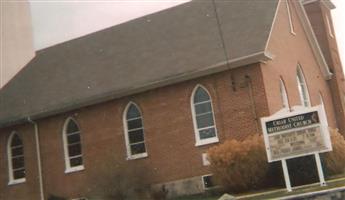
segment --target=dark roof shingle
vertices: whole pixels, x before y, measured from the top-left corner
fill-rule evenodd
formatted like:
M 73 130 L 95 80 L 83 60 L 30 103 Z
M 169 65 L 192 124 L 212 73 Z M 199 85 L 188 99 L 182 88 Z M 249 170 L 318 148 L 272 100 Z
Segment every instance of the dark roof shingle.
M 217 21 L 215 9 L 211 0 L 196 0 L 150 15 L 140 18 L 76 39 L 39 51 L 34 59 L 0 91 L 0 126 L 18 122 L 29 117 L 38 118 L 106 100 L 123 96 L 169 83 L 185 80 L 194 76 L 186 76 L 196 71 L 201 71 L 228 60 L 235 60 L 255 53 L 264 52 L 271 29 L 278 2 L 278 0 L 216 0 L 216 5 L 219 21 Z M 223 33 L 227 56 L 225 56 L 218 23 Z

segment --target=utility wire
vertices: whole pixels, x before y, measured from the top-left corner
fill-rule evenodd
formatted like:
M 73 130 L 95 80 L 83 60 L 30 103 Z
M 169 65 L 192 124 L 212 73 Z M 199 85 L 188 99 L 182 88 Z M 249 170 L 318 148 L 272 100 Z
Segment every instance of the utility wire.
M 220 21 L 218 13 L 216 4 L 215 0 L 212 0 L 212 2 L 214 10 L 217 23 L 218 29 L 219 34 L 223 48 L 223 52 L 226 60 L 226 64 L 230 70 L 229 58 L 227 52 L 228 54 L 228 51 L 225 44 L 224 35 L 222 30 Z

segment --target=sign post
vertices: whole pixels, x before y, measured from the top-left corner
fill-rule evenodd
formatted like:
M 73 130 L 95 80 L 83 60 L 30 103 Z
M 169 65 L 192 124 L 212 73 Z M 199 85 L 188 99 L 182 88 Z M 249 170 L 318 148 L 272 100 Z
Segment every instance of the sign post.
M 263 130 L 265 144 L 268 162 L 281 161 L 284 174 L 285 183 L 288 191 L 292 191 L 286 160 L 288 159 L 310 155 L 314 155 L 315 159 L 321 186 L 325 186 L 326 184 L 323 173 L 319 153 L 332 151 L 332 147 L 328 127 L 327 118 L 322 104 L 321 106 L 309 107 L 295 106 L 291 112 L 287 109 L 283 109 L 272 116 L 261 118 L 261 123 Z
M 283 159 L 281 160 L 282 164 L 283 170 L 285 182 L 286 187 L 288 192 L 291 192 L 292 190 L 290 181 L 289 174 L 286 161 L 287 160 Z
M 321 159 L 320 158 L 319 153 L 315 153 L 315 158 L 317 166 L 318 172 L 320 183 L 321 186 L 326 186 L 326 182 L 325 181 L 323 172 L 321 163 Z

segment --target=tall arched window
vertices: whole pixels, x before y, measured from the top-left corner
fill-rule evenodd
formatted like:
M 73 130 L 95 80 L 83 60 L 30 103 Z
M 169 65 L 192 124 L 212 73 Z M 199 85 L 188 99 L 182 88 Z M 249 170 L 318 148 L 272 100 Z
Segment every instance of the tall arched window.
M 64 150 L 65 157 L 66 173 L 77 171 L 84 169 L 83 162 L 82 152 L 81 141 L 81 137 L 80 139 L 81 132 L 79 127 L 76 121 L 72 118 L 68 118 L 65 122 L 63 130 L 63 134 Z
M 287 94 L 285 85 L 282 79 L 280 79 L 280 91 L 282 102 L 284 108 L 289 108 L 288 94 L 287 96 Z
M 10 136 L 8 142 L 8 150 L 7 148 L 8 154 L 9 175 L 9 184 L 13 184 L 25 182 L 25 175 L 26 177 L 24 158 L 24 148 L 23 143 L 21 139 L 17 133 L 13 132 Z
M 319 95 L 320 105 L 324 106 L 324 102 L 323 97 L 321 92 L 319 92 Z
M 297 71 L 297 80 L 299 93 L 301 102 L 303 106 L 307 107 L 311 106 L 309 95 L 308 89 L 306 83 L 303 73 L 300 66 L 298 66 Z
M 127 106 L 124 112 L 124 116 L 123 116 L 126 145 L 127 149 L 127 153 L 128 159 L 133 159 L 145 157 L 148 155 L 146 150 L 145 141 L 144 128 L 143 124 L 143 120 L 141 112 L 138 106 L 134 103 L 130 102 Z
M 219 141 L 215 124 L 214 116 L 211 97 L 206 89 L 203 86 L 199 85 L 194 89 L 191 99 L 191 103 L 193 119 L 195 133 L 196 141 L 196 146 L 217 142 Z

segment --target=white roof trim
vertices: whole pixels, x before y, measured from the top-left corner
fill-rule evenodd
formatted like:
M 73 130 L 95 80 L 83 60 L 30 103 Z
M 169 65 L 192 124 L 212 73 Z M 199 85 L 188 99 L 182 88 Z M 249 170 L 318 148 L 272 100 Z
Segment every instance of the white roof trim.
M 271 37 L 273 32 L 273 28 L 276 21 L 277 17 L 281 2 L 281 0 L 279 0 L 278 4 L 277 5 L 277 6 L 273 20 L 270 30 L 270 31 L 265 47 L 265 51 L 266 51 L 271 40 Z
M 303 28 L 304 29 L 308 39 L 309 43 L 311 46 L 313 53 L 314 54 L 318 64 L 319 64 L 321 71 L 323 75 L 326 80 L 330 80 L 331 79 L 333 74 L 330 71 L 326 61 L 322 52 L 311 25 L 306 12 L 303 5 L 307 3 L 318 1 L 319 0 L 300 0 L 298 4 L 300 8 L 297 12 L 302 24 Z M 266 55 L 267 50 L 270 40 L 273 28 L 275 24 L 276 20 L 276 16 L 275 16 L 272 25 L 270 34 L 264 51 Z M 277 16 L 278 11 L 280 8 L 279 6 L 281 1 L 279 1 L 276 13 Z

